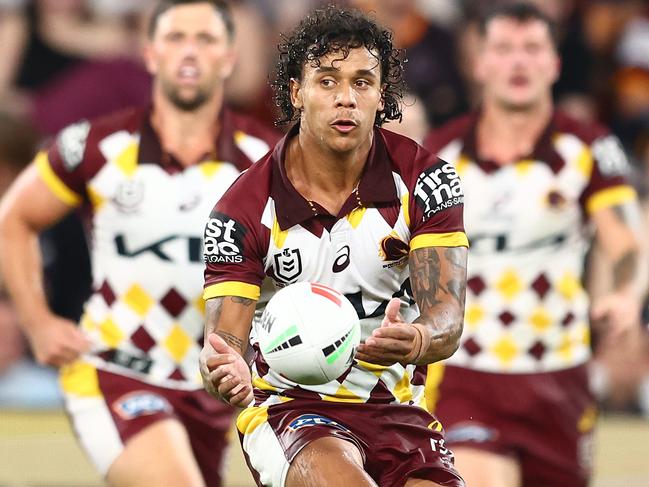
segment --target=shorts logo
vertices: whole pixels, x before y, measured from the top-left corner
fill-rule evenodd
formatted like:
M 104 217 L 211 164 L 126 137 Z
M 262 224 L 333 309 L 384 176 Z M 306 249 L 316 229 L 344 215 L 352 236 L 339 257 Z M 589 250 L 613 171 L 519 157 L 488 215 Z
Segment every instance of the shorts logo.
M 454 166 L 446 162 L 440 161 L 439 163 L 427 169 L 418 176 L 413 193 L 417 203 L 423 210 L 425 217 L 430 217 L 438 212 L 455 206 L 463 203 L 463 194 L 459 177 Z
M 154 393 L 142 391 L 136 391 L 125 395 L 116 400 L 112 406 L 113 410 L 124 420 L 129 420 L 144 416 L 160 413 L 170 413 L 172 408 L 168 401 L 163 397 Z
M 345 427 L 334 421 L 326 417 L 314 414 L 303 414 L 292 421 L 288 426 L 291 431 L 295 431 L 305 427 L 318 426 L 325 426 L 334 428 L 343 431 L 348 432 L 349 430 Z
M 205 229 L 204 240 L 204 261 L 208 263 L 240 263 L 244 261 L 244 245 L 243 240 L 247 231 L 244 226 L 226 215 L 214 211 L 208 221 Z
M 302 271 L 302 264 L 301 255 L 299 249 L 284 249 L 283 251 L 274 255 L 274 272 L 276 279 L 286 284 L 294 282 L 301 273 Z
M 88 121 L 83 120 L 74 124 L 70 125 L 61 131 L 57 141 L 58 150 L 61 156 L 65 168 L 69 171 L 73 171 L 82 161 L 86 146 L 88 135 L 91 127 Z
M 448 443 L 468 442 L 483 443 L 489 442 L 495 440 L 498 436 L 498 432 L 494 429 L 478 424 L 468 424 L 459 424 L 450 428 L 446 431 L 445 438 Z

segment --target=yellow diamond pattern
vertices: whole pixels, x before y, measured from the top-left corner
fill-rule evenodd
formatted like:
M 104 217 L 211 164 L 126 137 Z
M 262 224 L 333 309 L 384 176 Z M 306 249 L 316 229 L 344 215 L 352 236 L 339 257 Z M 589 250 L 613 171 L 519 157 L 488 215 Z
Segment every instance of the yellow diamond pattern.
M 560 294 L 566 299 L 570 301 L 577 295 L 581 293 L 582 289 L 581 283 L 579 281 L 574 275 L 570 273 L 566 273 L 559 281 L 557 287 Z
M 511 300 L 518 294 L 523 290 L 523 284 L 516 272 L 510 269 L 504 272 L 500 279 L 496 282 L 495 287 L 501 294 L 506 300 Z
M 408 373 L 404 373 L 404 375 L 402 378 L 395 386 L 393 394 L 396 399 L 401 403 L 406 403 L 411 400 L 413 396 L 410 386 L 410 378 Z
M 205 178 L 210 179 L 222 168 L 223 164 L 219 162 L 213 161 L 202 163 L 199 167 L 201 171 Z
M 363 368 L 367 370 L 373 374 L 377 377 L 380 377 L 385 370 L 389 367 L 359 360 L 356 362 Z
M 571 337 L 566 334 L 565 333 L 557 349 L 558 354 L 565 360 L 568 361 L 572 358 L 573 352 L 573 340 L 572 342 Z
M 124 338 L 124 334 L 111 318 L 109 318 L 99 324 L 99 329 L 101 336 L 101 340 L 107 345 L 111 348 L 115 348 L 121 343 Z
M 59 382 L 64 392 L 82 397 L 101 397 L 102 394 L 99 388 L 97 372 L 96 368 L 92 365 L 81 361 L 77 361 L 61 368 L 59 378 Z
M 465 321 L 471 330 L 475 330 L 478 326 L 480 322 L 484 319 L 485 313 L 483 308 L 477 304 L 474 303 L 469 306 L 466 311 L 465 316 Z
M 514 341 L 510 337 L 506 336 L 500 340 L 492 347 L 492 351 L 498 358 L 503 364 L 507 365 L 517 356 L 518 350 Z
M 142 287 L 137 284 L 134 284 L 123 297 L 123 300 L 126 305 L 141 317 L 145 316 L 146 314 L 154 303 L 154 301 L 146 292 Z
M 587 180 L 591 177 L 593 165 L 593 159 L 591 151 L 586 145 L 579 155 L 577 159 L 576 164 L 578 170 Z
M 335 402 L 356 403 L 360 403 L 364 402 L 363 400 L 348 389 L 341 385 L 338 389 L 333 396 L 323 395 L 322 398 L 325 401 Z
M 353 228 L 356 229 L 361 222 L 364 216 L 366 211 L 366 207 L 356 207 L 347 217 L 347 218 Z
M 200 296 L 195 300 L 194 301 L 194 305 L 198 310 L 203 317 L 205 313 L 205 301 L 202 296 Z
M 115 163 L 119 169 L 123 172 L 128 176 L 132 176 L 135 172 L 137 168 L 137 161 L 138 147 L 136 143 L 130 143 L 122 153 L 115 159 Z
M 81 319 L 80 325 L 81 324 L 82 329 L 87 331 L 92 332 L 98 329 L 98 325 L 88 314 L 84 314 Z
M 174 359 L 178 363 L 182 361 L 188 350 L 191 348 L 193 341 L 178 324 L 174 324 L 167 338 L 163 341 L 163 345 L 168 352 Z
M 535 330 L 538 332 L 544 332 L 550 327 L 552 323 L 552 319 L 549 313 L 543 308 L 537 308 L 530 317 L 530 322 Z
M 522 177 L 526 176 L 530 171 L 534 165 L 535 161 L 531 160 L 522 160 L 517 162 L 514 166 L 517 176 Z
M 587 433 L 593 430 L 596 424 L 597 420 L 598 412 L 596 406 L 588 406 L 581 417 L 578 423 L 577 428 L 580 433 Z
M 462 154 L 457 161 L 455 165 L 456 172 L 457 172 L 459 176 L 463 176 L 465 173 L 470 163 L 470 161 L 468 157 L 463 154 Z

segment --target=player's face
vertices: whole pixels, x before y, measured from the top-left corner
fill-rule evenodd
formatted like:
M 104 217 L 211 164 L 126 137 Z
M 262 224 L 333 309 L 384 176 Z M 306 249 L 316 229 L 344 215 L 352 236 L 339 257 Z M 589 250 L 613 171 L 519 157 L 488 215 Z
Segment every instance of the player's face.
M 494 102 L 511 110 L 524 110 L 535 105 L 550 95 L 551 87 L 558 77 L 560 63 L 548 27 L 544 22 L 533 20 L 522 22 L 507 18 L 495 18 L 488 24 L 483 46 L 477 60 L 476 78 L 483 84 L 485 103 Z
M 162 91 L 163 95 L 183 110 L 191 111 L 203 105 L 213 94 L 216 87 L 222 84 L 232 71 L 235 57 L 225 24 L 221 16 L 213 7 L 206 3 L 179 5 L 169 9 L 159 17 L 154 35 L 146 49 L 145 53 L 148 69 L 156 78 L 155 82 Z
M 319 66 L 305 64 L 301 81 L 292 80 L 291 91 L 293 105 L 301 111 L 301 130 L 319 144 L 335 152 L 346 153 L 354 150 L 369 139 L 377 112 L 383 109 L 381 85 L 381 70 L 378 57 L 363 47 L 350 50 L 347 58 L 343 59 L 342 53 L 334 52 L 322 57 Z

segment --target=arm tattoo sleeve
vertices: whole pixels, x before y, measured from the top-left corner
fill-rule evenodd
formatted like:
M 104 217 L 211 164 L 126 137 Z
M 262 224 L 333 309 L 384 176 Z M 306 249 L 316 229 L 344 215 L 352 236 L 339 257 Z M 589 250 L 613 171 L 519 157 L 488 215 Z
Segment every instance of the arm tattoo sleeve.
M 220 330 L 216 330 L 215 333 L 219 335 L 228 345 L 238 351 L 242 356 L 245 351 L 244 343 L 241 339 L 230 333 Z

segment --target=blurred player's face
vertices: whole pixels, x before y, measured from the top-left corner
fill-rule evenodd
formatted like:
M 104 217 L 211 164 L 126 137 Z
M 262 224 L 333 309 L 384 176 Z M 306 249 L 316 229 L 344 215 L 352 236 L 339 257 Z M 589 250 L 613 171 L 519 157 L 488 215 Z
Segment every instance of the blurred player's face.
M 321 145 L 335 152 L 344 153 L 352 151 L 368 140 L 374 124 L 376 113 L 383 109 L 380 63 L 375 55 L 363 47 L 351 49 L 347 58 L 343 59 L 342 53 L 334 52 L 322 57 L 319 66 L 314 66 L 309 63 L 304 64 L 302 81 L 292 80 L 291 91 L 293 105 L 301 111 L 301 131 Z
M 159 17 L 154 35 L 146 49 L 145 54 L 148 69 L 155 78 L 156 89 L 161 89 L 162 94 L 182 110 L 191 111 L 201 106 L 212 97 L 215 91 L 232 72 L 235 58 L 223 19 L 217 11 L 207 3 L 179 5 L 169 9 Z
M 484 86 L 484 103 L 495 103 L 509 110 L 526 110 L 551 97 L 551 87 L 558 77 L 560 62 L 552 41 L 550 31 L 545 23 L 535 20 L 520 22 L 514 19 L 503 17 L 491 20 L 488 25 L 482 49 L 478 56 L 476 68 L 476 78 Z

